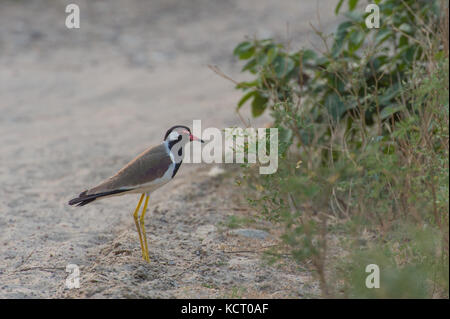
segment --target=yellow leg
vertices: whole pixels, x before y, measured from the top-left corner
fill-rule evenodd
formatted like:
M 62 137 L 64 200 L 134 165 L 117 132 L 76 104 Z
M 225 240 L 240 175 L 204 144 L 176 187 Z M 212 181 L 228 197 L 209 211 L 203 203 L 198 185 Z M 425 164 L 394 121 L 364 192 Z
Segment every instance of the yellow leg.
M 146 211 L 148 204 L 149 199 L 149 195 L 147 195 L 145 201 L 144 205 L 140 218 L 140 224 L 144 240 L 144 244 L 145 256 L 142 257 L 148 262 L 150 262 L 149 257 L 147 241 L 145 227 L 144 223 L 144 219 Z
M 140 198 L 140 199 L 136 208 L 133 216 L 134 218 L 137 230 L 137 231 L 139 235 L 140 244 L 143 258 L 145 259 L 144 256 L 145 255 L 144 250 L 144 246 L 140 228 L 138 222 L 138 213 L 145 194 L 143 193 Z

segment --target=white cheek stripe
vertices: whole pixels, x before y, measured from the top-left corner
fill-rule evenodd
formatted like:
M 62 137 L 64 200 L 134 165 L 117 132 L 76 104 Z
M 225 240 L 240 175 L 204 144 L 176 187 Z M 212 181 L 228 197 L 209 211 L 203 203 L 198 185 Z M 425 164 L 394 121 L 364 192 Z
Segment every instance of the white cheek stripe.
M 169 140 L 175 141 L 176 140 L 177 140 L 179 135 L 180 135 L 179 133 L 174 131 L 175 132 L 171 132 L 169 135 Z
M 172 163 L 175 163 L 175 160 L 173 155 L 169 148 L 168 143 L 169 142 L 164 141 L 163 143 L 165 146 L 166 150 L 168 153 L 171 159 Z

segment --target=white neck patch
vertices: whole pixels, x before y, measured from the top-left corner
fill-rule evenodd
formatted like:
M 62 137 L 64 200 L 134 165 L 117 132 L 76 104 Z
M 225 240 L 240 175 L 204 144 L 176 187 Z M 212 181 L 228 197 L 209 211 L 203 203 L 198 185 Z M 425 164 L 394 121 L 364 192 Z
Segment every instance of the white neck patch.
M 178 132 L 174 131 L 170 133 L 168 137 L 169 140 L 172 141 L 173 141 L 177 140 L 180 135 Z

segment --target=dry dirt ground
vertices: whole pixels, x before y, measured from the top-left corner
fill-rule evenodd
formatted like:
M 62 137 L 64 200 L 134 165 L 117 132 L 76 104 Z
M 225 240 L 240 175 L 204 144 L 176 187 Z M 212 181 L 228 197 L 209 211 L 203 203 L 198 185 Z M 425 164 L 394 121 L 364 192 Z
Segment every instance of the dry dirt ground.
M 201 119 L 203 127 L 226 127 L 241 124 L 233 109 L 241 94 L 229 83 L 209 70 L 207 64 L 215 64 L 238 80 L 244 79 L 239 73 L 240 62 L 233 58 L 231 49 L 246 36 L 273 37 L 283 41 L 289 38 L 293 49 L 317 43 L 308 22 L 318 25 L 317 11 L 320 15 L 322 30 L 329 31 L 336 24 L 333 12 L 336 1 L 256 0 L 188 0 L 70 1 L 81 5 L 81 30 L 69 30 L 64 27 L 66 1 L 40 1 L 0 0 L 0 298 L 104 297 L 109 298 L 144 297 L 152 298 L 185 297 L 267 297 L 271 298 L 316 296 L 317 287 L 308 272 L 288 262 L 270 266 L 261 259 L 263 249 L 277 243 L 269 224 L 252 224 L 244 227 L 266 229 L 260 232 L 227 228 L 228 217 L 250 214 L 241 195 L 236 195 L 233 179 L 225 174 L 211 177 L 209 165 L 182 165 L 176 179 L 153 194 L 146 220 L 151 264 L 141 261 L 139 243 L 132 215 L 138 196 L 117 197 L 80 208 L 68 207 L 67 201 L 86 187 L 91 186 L 110 175 L 147 147 L 160 142 L 167 128 L 175 124 L 192 125 L 192 119 Z M 69 290 L 65 286 L 67 264 L 77 264 L 80 268 L 81 288 Z

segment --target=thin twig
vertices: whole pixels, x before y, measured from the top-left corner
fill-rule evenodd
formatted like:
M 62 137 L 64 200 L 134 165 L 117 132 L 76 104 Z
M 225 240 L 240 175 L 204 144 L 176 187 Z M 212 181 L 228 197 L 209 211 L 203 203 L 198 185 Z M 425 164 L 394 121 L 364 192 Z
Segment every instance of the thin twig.
M 222 77 L 228 80 L 237 85 L 240 83 L 225 74 L 223 71 L 221 71 L 219 67 L 215 65 L 212 65 L 208 64 L 208 66 L 213 72 Z

